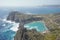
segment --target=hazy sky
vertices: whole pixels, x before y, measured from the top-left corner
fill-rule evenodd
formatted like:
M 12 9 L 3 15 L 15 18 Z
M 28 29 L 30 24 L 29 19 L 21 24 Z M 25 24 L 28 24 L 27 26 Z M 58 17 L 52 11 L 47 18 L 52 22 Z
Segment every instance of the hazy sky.
M 3 7 L 1 6 L 6 7 L 4 6 L 8 7 L 19 6 L 25 6 L 23 7 L 31 6 L 35 6 L 48 5 L 60 5 L 60 0 L 0 0 L 0 7 Z

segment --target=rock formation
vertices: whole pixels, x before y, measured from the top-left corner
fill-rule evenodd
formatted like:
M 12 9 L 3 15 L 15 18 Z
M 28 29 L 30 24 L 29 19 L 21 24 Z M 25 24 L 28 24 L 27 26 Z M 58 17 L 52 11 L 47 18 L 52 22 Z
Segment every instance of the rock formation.
M 28 15 L 17 12 L 11 12 L 7 18 L 7 20 L 16 21 L 14 22 L 19 22 L 20 24 L 18 29 L 19 29 L 16 34 L 14 38 L 14 40 L 43 40 L 43 35 L 40 34 L 42 33 L 40 33 L 33 29 L 34 30 L 26 30 L 28 29 L 24 28 L 24 24 L 34 21 L 36 21 L 38 20 L 36 19 L 41 20 L 43 19 L 38 17 L 38 18 L 31 16 L 33 15 Z
M 54 14 L 40 15 L 31 15 L 22 13 L 15 11 L 13 12 L 12 12 L 8 15 L 7 20 L 16 21 L 14 22 L 19 22 L 20 24 L 18 29 L 19 29 L 16 34 L 14 38 L 14 40 L 60 40 L 60 18 L 59 20 L 60 16 L 60 13 L 54 15 Z M 43 34 L 39 32 L 38 32 L 34 29 L 30 30 L 26 30 L 28 29 L 24 28 L 24 24 L 26 24 L 34 21 L 44 21 L 46 25 L 50 32 L 48 33 Z

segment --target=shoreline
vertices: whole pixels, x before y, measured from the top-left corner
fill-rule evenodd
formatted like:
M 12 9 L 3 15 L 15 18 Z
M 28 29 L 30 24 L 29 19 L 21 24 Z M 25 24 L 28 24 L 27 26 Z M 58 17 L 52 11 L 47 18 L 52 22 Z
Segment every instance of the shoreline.
M 26 23 L 24 27 L 27 28 L 29 30 L 34 29 L 38 30 L 37 27 L 33 27 L 29 28 L 28 24 L 34 23 L 37 22 L 42 22 L 43 23 L 46 30 L 40 33 L 46 33 L 48 30 L 44 23 L 44 21 L 33 21 L 35 22 L 31 22 L 27 24 Z M 26 26 L 27 26 L 28 27 L 26 27 Z

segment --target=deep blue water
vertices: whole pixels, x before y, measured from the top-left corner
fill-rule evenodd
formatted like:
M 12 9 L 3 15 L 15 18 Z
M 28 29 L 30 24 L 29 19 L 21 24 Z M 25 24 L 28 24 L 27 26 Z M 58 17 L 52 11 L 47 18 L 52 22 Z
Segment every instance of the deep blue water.
M 15 31 L 9 29 L 12 28 L 14 26 L 12 25 L 14 24 L 10 23 L 4 21 L 0 21 L 0 40 L 13 40 L 16 33 Z
M 0 8 L 0 17 L 3 18 L 9 14 L 9 12 L 13 11 L 17 11 L 25 13 L 27 12 L 33 14 L 48 14 L 59 13 L 60 11 L 60 7 L 3 7 L 5 8 Z
M 0 40 L 13 40 L 14 36 L 15 36 L 15 32 L 11 30 L 7 30 L 9 31 L 1 32 L 0 35 Z M 3 30 L 4 30 L 4 29 L 3 28 Z

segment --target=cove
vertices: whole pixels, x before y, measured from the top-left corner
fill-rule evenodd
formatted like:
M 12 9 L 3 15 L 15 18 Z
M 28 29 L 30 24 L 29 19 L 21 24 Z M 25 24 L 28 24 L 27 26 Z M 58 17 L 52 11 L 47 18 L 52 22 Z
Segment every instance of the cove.
M 43 32 L 47 30 L 48 30 L 44 23 L 45 22 L 39 21 L 35 21 L 37 22 L 32 22 L 24 25 L 24 27 L 28 29 L 28 30 L 35 29 L 39 32 Z

